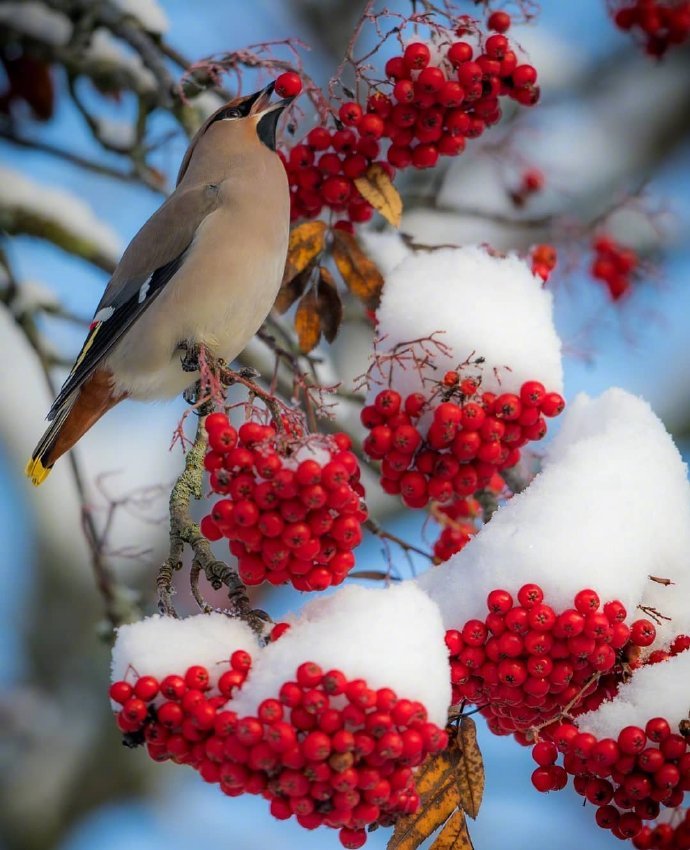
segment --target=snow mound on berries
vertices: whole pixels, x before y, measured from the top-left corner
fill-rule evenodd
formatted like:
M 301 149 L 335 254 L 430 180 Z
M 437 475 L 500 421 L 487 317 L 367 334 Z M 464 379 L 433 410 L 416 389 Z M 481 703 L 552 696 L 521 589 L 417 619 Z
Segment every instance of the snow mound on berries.
M 487 593 L 496 587 L 515 593 L 524 583 L 537 582 L 544 590 L 546 603 L 559 610 L 573 607 L 573 598 L 580 589 L 595 588 L 603 602 L 618 598 L 625 606 L 631 619 L 641 616 L 635 609 L 650 584 L 649 575 L 673 578 L 681 590 L 676 607 L 679 613 L 682 607 L 681 595 L 687 600 L 687 553 L 690 549 L 690 490 L 680 456 L 667 432 L 647 403 L 619 389 L 611 389 L 595 400 L 581 394 L 566 411 L 560 433 L 548 451 L 543 470 L 523 493 L 512 498 L 464 549 L 445 564 L 426 573 L 419 581 L 441 608 L 447 627 L 458 627 L 473 617 L 485 618 Z M 677 622 L 661 628 L 666 639 L 682 630 Z
M 378 350 L 383 355 L 400 343 L 431 336 L 452 350 L 449 354 L 433 351 L 432 364 L 420 370 L 408 367 L 395 369 L 395 389 L 403 395 L 424 390 L 423 377 L 438 381 L 447 370 L 454 369 L 467 358 L 485 357 L 482 373 L 482 391 L 519 393 L 521 385 L 528 380 L 540 380 L 549 391 L 561 392 L 563 381 L 560 342 L 553 323 L 551 295 L 534 276 L 525 262 L 516 256 L 496 257 L 479 247 L 470 246 L 416 253 L 404 260 L 387 276 L 377 314 L 379 335 L 382 341 Z
M 227 670 L 229 657 L 237 649 L 244 649 L 254 656 L 258 648 L 257 638 L 248 626 L 219 612 L 188 617 L 184 619 L 155 615 L 140 621 L 119 627 L 112 653 L 111 677 L 113 682 L 123 680 L 130 681 L 140 675 L 151 675 L 159 679 L 172 674 L 183 676 L 191 665 L 202 665 L 208 669 L 211 686 L 215 685 L 220 675 Z
M 616 739 L 622 728 L 632 725 L 644 728 L 648 720 L 662 715 L 669 723 L 673 731 L 677 732 L 679 723 L 687 717 L 690 694 L 690 651 L 685 651 L 664 661 L 637 669 L 629 681 L 621 685 L 615 698 L 602 704 L 597 710 L 580 715 L 576 721 L 581 731 L 593 733 L 597 738 L 609 737 Z
M 261 652 L 241 692 L 233 702 L 233 709 L 240 714 L 255 714 L 258 704 L 268 697 L 276 697 L 283 683 L 293 681 L 298 666 L 307 660 L 319 664 L 324 670 L 339 669 L 349 680 L 362 678 L 374 689 L 389 687 L 400 697 L 419 701 L 425 705 L 431 722 L 444 727 L 450 702 L 450 680 L 447 651 L 444 641 L 445 632 L 437 606 L 414 584 L 406 583 L 383 590 L 372 590 L 351 585 L 328 597 L 315 599 L 306 606 L 287 632 Z

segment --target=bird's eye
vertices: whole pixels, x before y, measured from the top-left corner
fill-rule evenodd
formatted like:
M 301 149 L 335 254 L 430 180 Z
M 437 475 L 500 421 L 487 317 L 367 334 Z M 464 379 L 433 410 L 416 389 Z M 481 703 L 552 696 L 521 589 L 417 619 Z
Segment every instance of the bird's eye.
M 228 109 L 225 113 L 225 118 L 230 119 L 237 118 L 241 117 L 241 111 L 237 108 L 233 107 Z

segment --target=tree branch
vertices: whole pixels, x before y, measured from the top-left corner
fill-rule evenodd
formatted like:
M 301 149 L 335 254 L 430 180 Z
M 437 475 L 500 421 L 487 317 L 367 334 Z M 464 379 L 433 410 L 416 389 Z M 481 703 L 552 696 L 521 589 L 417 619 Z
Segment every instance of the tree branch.
M 197 500 L 203 497 L 203 461 L 207 447 L 207 436 L 204 423 L 206 417 L 199 417 L 194 443 L 186 455 L 184 469 L 178 478 L 171 492 L 169 507 L 170 515 L 170 546 L 169 557 L 159 571 L 157 582 L 161 612 L 173 616 L 177 616 L 172 601 L 173 589 L 172 584 L 173 574 L 181 569 L 185 546 L 189 546 L 193 553 L 190 580 L 193 595 L 204 611 L 212 610 L 200 596 L 197 585 L 199 573 L 203 572 L 212 587 L 217 590 L 224 585 L 228 588 L 229 612 L 247 623 L 258 635 L 262 635 L 266 625 L 270 620 L 265 612 L 253 609 L 244 585 L 235 570 L 215 557 L 209 542 L 201 533 L 199 526 L 191 517 L 190 508 L 192 500 Z

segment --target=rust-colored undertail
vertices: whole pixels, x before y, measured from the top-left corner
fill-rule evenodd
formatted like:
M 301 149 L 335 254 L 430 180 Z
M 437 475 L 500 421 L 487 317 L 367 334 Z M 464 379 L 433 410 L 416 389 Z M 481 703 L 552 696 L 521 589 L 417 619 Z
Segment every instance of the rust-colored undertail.
M 113 395 L 112 391 L 111 372 L 98 368 L 74 394 L 73 398 L 68 399 L 40 440 L 25 470 L 27 475 L 35 486 L 39 486 L 49 474 L 55 462 L 78 442 L 81 437 L 109 410 L 122 400 L 127 394 Z

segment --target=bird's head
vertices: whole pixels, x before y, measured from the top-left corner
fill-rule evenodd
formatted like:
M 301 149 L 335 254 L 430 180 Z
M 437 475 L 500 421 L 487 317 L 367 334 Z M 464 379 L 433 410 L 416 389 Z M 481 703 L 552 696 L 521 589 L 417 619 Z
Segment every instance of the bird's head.
M 275 83 L 271 82 L 268 86 L 252 94 L 234 99 L 225 104 L 208 118 L 193 138 L 182 162 L 178 176 L 177 183 L 181 181 L 189 166 L 192 157 L 200 142 L 222 129 L 226 142 L 243 147 L 261 144 L 275 152 L 277 123 L 282 113 L 294 101 L 294 97 L 286 97 L 271 103 Z

